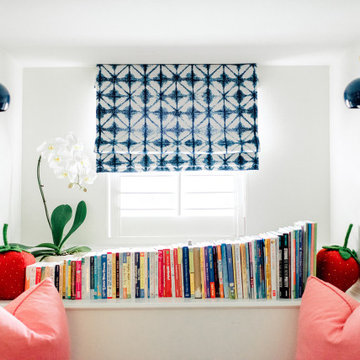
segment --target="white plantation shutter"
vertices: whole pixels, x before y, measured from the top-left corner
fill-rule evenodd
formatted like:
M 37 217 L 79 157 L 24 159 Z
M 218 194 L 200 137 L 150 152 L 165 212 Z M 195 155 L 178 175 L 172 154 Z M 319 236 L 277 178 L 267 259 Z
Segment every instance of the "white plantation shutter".
M 244 174 L 229 172 L 200 172 L 170 173 L 158 172 L 143 174 L 111 174 L 108 179 L 109 183 L 109 238 L 139 238 L 154 237 L 160 240 L 171 239 L 205 238 L 233 237 L 241 235 L 244 230 Z

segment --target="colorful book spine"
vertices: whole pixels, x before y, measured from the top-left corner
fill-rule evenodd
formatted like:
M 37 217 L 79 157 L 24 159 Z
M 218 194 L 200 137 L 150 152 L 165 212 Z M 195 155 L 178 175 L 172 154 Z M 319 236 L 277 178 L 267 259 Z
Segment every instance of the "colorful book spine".
M 140 271 L 139 275 L 140 279 L 140 290 L 139 297 L 141 298 L 145 298 L 145 252 L 140 252 Z
M 223 272 L 222 256 L 221 245 L 216 245 L 217 251 L 217 267 L 218 271 L 219 287 L 219 296 L 220 298 L 224 298 L 225 297 L 224 292 Z
M 212 246 L 213 258 L 214 275 L 215 291 L 215 297 L 218 298 L 220 297 L 219 278 L 218 265 L 217 247 L 216 246 Z
M 60 265 L 56 264 L 58 265 L 55 265 L 55 279 L 54 284 L 58 292 L 60 292 Z M 25 282 L 25 286 L 26 288 L 26 284 Z M 26 281 L 27 283 L 27 278 Z
M 207 246 L 208 257 L 209 267 L 209 275 L 210 293 L 210 298 L 214 298 L 216 297 L 215 284 L 214 264 L 214 263 L 212 246 Z
M 190 282 L 190 290 L 191 298 L 195 298 L 195 291 L 194 272 L 194 260 L 193 247 L 189 248 L 189 264 Z
M 107 299 L 112 299 L 112 268 L 112 254 L 111 252 L 107 252 Z
M 194 295 L 196 299 L 201 299 L 202 297 L 201 278 L 201 269 L 200 252 L 200 248 L 196 246 L 193 250 L 194 266 L 194 285 L 195 289 L 194 291 Z
M 243 299 L 243 295 L 242 276 L 241 260 L 240 249 L 240 245 L 241 244 L 238 243 L 234 244 L 235 263 L 236 275 L 236 280 L 237 298 L 239 299 Z
M 225 298 L 229 298 L 229 287 L 228 276 L 227 257 L 227 252 L 226 244 L 221 244 L 222 263 L 223 271 L 223 280 L 224 292 L 224 296 Z
M 102 299 L 107 299 L 107 289 L 108 291 L 107 282 L 107 254 L 102 254 L 101 257 L 101 281 L 102 279 L 101 288 L 101 295 Z
M 134 276 L 135 288 L 135 298 L 140 298 L 140 252 L 135 252 L 134 272 L 135 278 Z
M 201 247 L 200 250 L 200 265 L 202 290 L 202 299 L 205 299 L 206 297 L 206 290 L 205 271 L 205 260 L 204 251 L 204 247 Z
M 74 300 L 76 299 L 76 262 L 77 261 L 73 260 L 71 262 L 71 299 Z
M 176 248 L 175 247 L 173 251 L 174 263 L 175 264 L 174 266 L 175 284 L 175 297 L 180 298 L 178 297 L 182 297 L 182 294 L 180 293 L 179 276 L 178 257 L 178 249 Z
M 186 246 L 184 246 L 182 251 L 183 265 L 183 269 L 184 289 L 184 298 L 189 298 L 191 297 L 190 284 L 190 280 L 189 261 L 189 248 Z
M 120 263 L 120 255 L 118 251 L 115 255 L 115 265 L 116 269 L 115 276 L 115 296 L 116 298 L 120 298 L 120 286 L 121 282 L 120 273 L 120 269 L 122 269 L 122 267 Z M 122 260 L 122 257 L 121 258 Z
M 232 252 L 232 248 L 231 244 L 226 244 L 227 261 L 228 275 L 228 279 L 229 287 L 228 285 L 229 291 L 229 298 L 231 299 L 235 299 L 235 291 L 234 274 L 233 261 Z
M 243 298 L 245 299 L 249 299 L 249 292 L 248 279 L 248 275 L 246 259 L 246 247 L 244 243 L 241 243 L 240 245 L 241 265 L 243 294 Z
M 164 285 L 163 276 L 164 278 L 163 269 L 163 250 L 159 250 L 158 253 L 158 291 L 159 297 L 163 297 L 164 295 L 164 290 L 163 283 Z
M 82 276 L 82 261 L 80 260 L 76 260 L 76 282 L 75 289 L 76 287 L 75 298 L 77 300 L 81 300 L 82 298 L 82 282 L 81 284 Z
M 165 270 L 164 274 L 165 278 L 164 295 L 162 296 L 167 297 L 172 297 L 172 289 L 171 278 L 172 280 L 171 271 L 171 266 L 170 253 L 170 249 L 165 249 L 163 252 L 164 256 L 163 260 L 165 264 Z
M 116 288 L 117 284 L 116 279 L 116 270 L 117 272 L 116 263 L 116 253 L 112 253 L 111 264 L 111 287 L 112 291 L 111 295 L 112 299 L 116 299 L 116 294 L 117 290 Z
M 206 298 L 210 298 L 211 297 L 210 280 L 210 271 L 209 258 L 209 254 L 207 250 L 207 247 L 205 247 L 204 250 L 204 257 L 205 275 L 205 284 L 206 294 Z

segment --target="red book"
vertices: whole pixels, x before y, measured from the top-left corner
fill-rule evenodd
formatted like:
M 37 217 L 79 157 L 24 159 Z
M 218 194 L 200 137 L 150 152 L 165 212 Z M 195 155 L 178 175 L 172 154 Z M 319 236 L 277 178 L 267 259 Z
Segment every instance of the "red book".
M 164 296 L 163 291 L 164 290 L 163 287 L 163 250 L 159 250 L 158 253 L 158 296 L 159 298 Z
M 178 249 L 174 247 L 173 252 L 174 271 L 174 278 L 175 276 L 174 282 L 175 280 L 175 296 L 177 297 L 181 297 L 179 283 L 179 278 L 178 259 Z
M 41 267 L 36 267 L 36 273 L 35 284 L 36 284 L 40 283 L 41 279 Z
M 76 291 L 75 298 L 79 301 L 82 297 L 81 289 L 82 285 L 82 273 L 81 264 L 81 260 L 77 260 L 76 263 Z
M 165 286 L 164 297 L 172 297 L 172 290 L 171 271 L 171 264 L 170 253 L 170 249 L 166 249 L 162 252 L 165 253 Z

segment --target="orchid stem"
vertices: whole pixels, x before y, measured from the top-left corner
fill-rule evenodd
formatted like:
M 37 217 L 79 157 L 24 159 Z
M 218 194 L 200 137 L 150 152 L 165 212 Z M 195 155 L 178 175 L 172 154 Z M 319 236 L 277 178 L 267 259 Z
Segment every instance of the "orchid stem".
M 37 168 L 37 177 L 38 185 L 42 199 L 46 216 L 50 229 L 52 232 L 52 228 L 51 224 L 48 210 L 45 197 L 43 190 L 44 185 L 41 184 L 40 171 L 41 160 L 42 158 L 40 154 L 38 161 Z
M 350 224 L 347 231 L 345 239 L 344 246 L 342 247 L 347 248 L 347 246 L 349 238 L 353 225 L 354 224 Z

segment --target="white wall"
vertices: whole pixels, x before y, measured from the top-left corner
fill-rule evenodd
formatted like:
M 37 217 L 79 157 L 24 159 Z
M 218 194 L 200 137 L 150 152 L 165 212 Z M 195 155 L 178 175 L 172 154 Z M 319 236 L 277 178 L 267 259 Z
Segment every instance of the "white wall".
M 72 360 L 95 360 L 99 359 L 110 360 L 126 359 L 131 360 L 147 359 L 152 360 L 213 360 L 217 359 L 240 360 L 287 360 L 294 359 L 296 344 L 296 331 L 299 308 L 222 308 L 182 308 L 141 309 L 137 308 L 129 309 L 106 310 L 102 309 L 86 310 L 68 309 L 67 314 L 69 322 L 72 342 Z
M 349 246 L 357 250 L 360 249 L 359 225 L 360 223 L 360 162 L 359 158 L 360 150 L 360 110 L 356 109 L 348 109 L 345 105 L 343 98 L 344 89 L 350 81 L 360 77 L 360 64 L 359 60 L 360 50 L 360 46 L 356 46 L 345 51 L 335 59 L 331 67 L 330 76 L 330 87 L 331 91 L 330 102 L 330 141 L 331 171 L 331 243 L 342 244 L 344 240 L 345 234 L 349 223 L 354 223 L 354 229 L 350 238 Z
M 249 173 L 247 184 L 247 233 L 252 234 L 275 229 L 280 226 L 291 225 L 295 220 L 308 219 L 318 221 L 320 242 L 326 242 L 329 238 L 329 150 L 328 95 L 328 67 L 293 67 L 259 66 L 259 126 L 261 146 L 260 163 L 260 171 Z M 24 70 L 23 169 L 22 203 L 23 217 L 22 226 L 25 242 L 36 243 L 52 240 L 47 226 L 36 182 L 36 164 L 37 158 L 36 147 L 47 139 L 58 136 L 63 136 L 70 131 L 74 131 L 86 145 L 87 149 L 92 152 L 95 133 L 94 68 L 36 68 Z M 75 190 L 68 190 L 65 181 L 56 179 L 44 163 L 43 170 L 43 181 L 51 210 L 59 204 L 65 202 L 75 205 L 80 198 L 87 202 L 89 213 L 85 224 L 73 236 L 71 241 L 75 243 L 106 246 L 107 237 L 106 200 L 106 177 L 102 174 L 85 194 Z
M 22 137 L 21 133 L 22 129 L 21 125 L 22 101 L 22 68 L 16 61 L 6 54 L 0 51 L 0 83 L 4 85 L 9 90 L 11 98 L 9 109 L 5 112 L 0 112 L 0 224 L 1 230 L 4 223 L 9 223 L 8 237 L 11 242 L 21 242 L 21 155 Z

